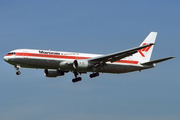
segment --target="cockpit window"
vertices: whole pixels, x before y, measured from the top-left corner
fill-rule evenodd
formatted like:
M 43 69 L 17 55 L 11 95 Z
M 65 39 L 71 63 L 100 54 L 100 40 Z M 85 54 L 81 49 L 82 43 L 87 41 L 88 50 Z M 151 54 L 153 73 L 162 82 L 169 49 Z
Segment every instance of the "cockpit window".
M 8 55 L 17 54 L 15 52 L 11 52 L 9 53 L 8 54 Z

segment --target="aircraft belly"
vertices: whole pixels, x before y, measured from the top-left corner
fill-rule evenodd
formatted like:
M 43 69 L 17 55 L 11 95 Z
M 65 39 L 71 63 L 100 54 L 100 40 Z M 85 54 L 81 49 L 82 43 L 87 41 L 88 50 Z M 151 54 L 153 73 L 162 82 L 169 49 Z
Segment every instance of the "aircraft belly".
M 64 68 L 60 68 L 59 64 L 61 64 L 59 63 L 63 61 L 62 60 L 54 59 L 44 59 L 28 58 L 16 58 L 14 59 L 10 62 L 9 63 L 13 65 L 18 65 L 22 67 L 31 68 L 49 69 L 59 69 L 67 71 L 73 71 L 75 70 L 72 66 Z M 108 63 L 106 67 L 101 70 L 97 71 L 99 72 L 106 73 L 123 73 L 135 71 L 144 69 L 146 68 L 142 68 L 144 67 L 138 65 L 134 66 L 133 64 L 133 66 L 128 64 L 116 64 Z M 81 71 L 77 70 L 80 72 L 93 72 L 91 68 L 87 68 L 88 69 L 79 70 Z
M 20 58 L 16 58 L 15 60 L 14 58 L 14 63 L 20 65 L 21 67 L 34 68 L 42 68 L 46 69 L 44 68 L 53 69 L 57 69 L 59 67 L 59 63 L 62 61 L 55 60 L 41 59 L 32 59 L 28 58 L 28 59 L 23 58 L 25 59 Z

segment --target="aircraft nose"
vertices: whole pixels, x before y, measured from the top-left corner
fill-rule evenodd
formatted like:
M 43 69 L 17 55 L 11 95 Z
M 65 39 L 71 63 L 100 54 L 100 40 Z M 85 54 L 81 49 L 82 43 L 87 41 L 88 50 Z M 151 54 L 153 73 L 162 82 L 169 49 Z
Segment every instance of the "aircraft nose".
M 7 56 L 4 56 L 3 60 L 4 58 L 4 61 L 8 61 L 8 60 Z

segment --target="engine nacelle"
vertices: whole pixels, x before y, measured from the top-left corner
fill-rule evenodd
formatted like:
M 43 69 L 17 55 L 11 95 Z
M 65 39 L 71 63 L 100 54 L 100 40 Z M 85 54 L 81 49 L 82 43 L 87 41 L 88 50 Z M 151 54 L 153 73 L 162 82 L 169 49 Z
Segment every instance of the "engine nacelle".
M 87 70 L 88 67 L 90 67 L 90 65 L 88 61 L 86 60 L 74 60 L 73 64 L 73 68 L 79 70 Z
M 61 62 L 60 62 L 59 66 L 61 70 L 69 71 L 73 71 L 74 67 L 73 69 L 73 61 L 63 61 Z
M 58 70 L 51 70 L 45 69 L 44 71 L 44 75 L 47 77 L 52 77 L 63 76 L 64 75 L 64 71 Z

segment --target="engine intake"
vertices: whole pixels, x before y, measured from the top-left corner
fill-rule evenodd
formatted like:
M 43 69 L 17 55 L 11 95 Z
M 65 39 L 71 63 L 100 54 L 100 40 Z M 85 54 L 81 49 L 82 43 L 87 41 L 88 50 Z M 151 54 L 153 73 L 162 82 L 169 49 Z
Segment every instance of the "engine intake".
M 64 71 L 58 70 L 51 70 L 45 69 L 44 71 L 44 75 L 47 77 L 52 77 L 63 76 L 65 74 Z
M 74 60 L 73 64 L 73 68 L 79 70 L 86 70 L 90 65 L 87 60 Z

